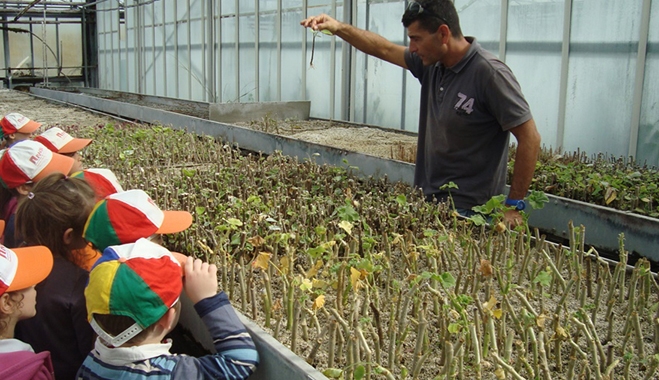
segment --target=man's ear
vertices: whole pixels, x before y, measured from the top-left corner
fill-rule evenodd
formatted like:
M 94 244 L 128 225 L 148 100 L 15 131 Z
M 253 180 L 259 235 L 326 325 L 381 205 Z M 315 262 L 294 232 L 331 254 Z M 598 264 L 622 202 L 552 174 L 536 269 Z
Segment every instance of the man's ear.
M 14 140 L 15 138 L 15 134 L 13 133 L 11 134 L 5 135 L 5 138 L 9 140 Z
M 16 189 L 19 194 L 24 196 L 28 195 L 32 188 L 32 185 L 30 184 L 23 184 L 16 187 Z
M 69 228 L 65 230 L 62 237 L 64 244 L 67 245 L 67 246 L 72 244 L 74 239 L 74 232 L 73 228 Z

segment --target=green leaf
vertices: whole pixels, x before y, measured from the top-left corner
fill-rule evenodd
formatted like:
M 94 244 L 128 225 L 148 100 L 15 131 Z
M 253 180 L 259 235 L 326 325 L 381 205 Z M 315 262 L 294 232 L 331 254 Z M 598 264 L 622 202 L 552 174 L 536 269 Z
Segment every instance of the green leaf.
M 359 365 L 355 368 L 354 373 L 353 377 L 354 379 L 355 380 L 360 380 L 365 376 L 366 370 L 364 366 L 363 365 Z
M 458 333 L 461 329 L 461 325 L 457 323 L 450 323 L 448 327 L 448 331 L 453 334 L 454 334 Z
M 534 278 L 533 283 L 540 283 L 542 287 L 547 287 L 551 285 L 552 277 L 551 272 L 549 271 L 542 271 Z
M 477 226 L 482 226 L 487 224 L 487 222 L 484 217 L 480 214 L 476 214 L 468 218 Z
M 227 220 L 228 224 L 235 227 L 239 227 L 243 225 L 243 223 L 238 219 L 234 218 L 230 218 L 228 219 Z
M 450 182 L 441 186 L 440 185 L 440 190 L 454 189 L 458 189 L 459 188 L 458 185 L 451 181 Z
M 396 201 L 401 207 L 405 207 L 407 204 L 407 197 L 403 194 L 396 196 Z
M 195 211 L 196 215 L 203 215 L 205 213 L 206 209 L 206 208 L 201 206 L 197 206 L 196 208 L 195 206 Z
M 324 375 L 329 378 L 334 379 L 338 379 L 342 377 L 343 373 L 344 372 L 340 369 L 334 368 L 328 368 L 323 371 L 323 375 Z
M 182 170 L 182 174 L 186 177 L 191 178 L 195 176 L 196 172 L 196 170 L 192 169 L 187 169 L 183 168 Z
M 532 208 L 537 210 L 540 209 L 544 208 L 544 205 L 549 202 L 549 200 L 547 196 L 544 192 L 540 191 L 534 191 L 536 190 L 532 191 L 528 198 L 529 203 Z
M 439 279 L 440 282 L 444 288 L 450 288 L 455 286 L 456 285 L 456 281 L 455 279 L 450 272 L 445 272 L 443 273 L 442 273 Z
M 326 35 L 328 35 L 332 36 L 333 34 L 330 30 L 326 29 L 322 29 L 324 30 L 320 30 L 320 32 Z

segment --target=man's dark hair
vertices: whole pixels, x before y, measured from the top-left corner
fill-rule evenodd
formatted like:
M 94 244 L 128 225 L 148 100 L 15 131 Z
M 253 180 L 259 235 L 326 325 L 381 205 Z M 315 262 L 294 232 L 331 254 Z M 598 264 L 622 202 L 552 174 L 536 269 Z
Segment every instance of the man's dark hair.
M 462 32 L 460 27 L 458 14 L 452 0 L 411 0 L 402 18 L 402 23 L 406 28 L 416 21 L 419 21 L 420 27 L 431 33 L 435 33 L 441 24 L 446 24 L 451 31 L 454 37 L 462 37 Z M 420 5 L 423 11 L 419 13 L 419 8 L 414 6 L 414 3 Z

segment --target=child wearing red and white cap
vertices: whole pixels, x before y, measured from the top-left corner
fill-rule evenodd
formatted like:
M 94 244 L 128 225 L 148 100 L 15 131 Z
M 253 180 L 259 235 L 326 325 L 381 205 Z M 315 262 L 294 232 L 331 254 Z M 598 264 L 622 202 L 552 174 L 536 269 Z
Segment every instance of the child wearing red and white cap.
M 42 144 L 31 140 L 21 141 L 2 151 L 0 161 L 0 205 L 1 217 L 5 221 L 4 240 L 3 244 L 9 248 L 17 247 L 23 240 L 15 236 L 14 227 L 14 214 L 19 200 L 26 196 L 34 184 L 50 174 L 57 173 L 69 174 L 74 163 L 72 158 L 52 152 Z
M 42 125 L 18 113 L 9 113 L 0 120 L 0 124 L 2 131 L 1 135 L 2 141 L 0 144 L 0 148 L 9 147 L 18 142 L 23 140 L 27 140 L 31 138 L 33 133 Z
M 90 144 L 94 140 L 90 139 L 76 138 L 72 136 L 58 127 L 54 127 L 47 130 L 40 135 L 35 137 L 34 140 L 41 143 L 53 152 L 65 155 L 73 158 L 75 162 L 71 172 L 74 173 L 82 170 L 82 165 L 80 151 Z
M 36 293 L 35 286 L 46 278 L 51 271 L 53 264 L 53 258 L 49 249 L 43 246 L 20 248 L 12 250 L 0 245 L 0 379 L 8 380 L 38 379 L 42 380 L 53 379 L 53 369 L 49 351 L 35 353 L 31 345 L 14 338 L 15 327 L 18 322 L 36 316 Z

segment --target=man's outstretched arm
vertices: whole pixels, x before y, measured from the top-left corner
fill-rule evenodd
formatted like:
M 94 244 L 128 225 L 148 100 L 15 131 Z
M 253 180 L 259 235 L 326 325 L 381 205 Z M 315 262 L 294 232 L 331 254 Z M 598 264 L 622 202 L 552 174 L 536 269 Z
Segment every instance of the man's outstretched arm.
M 339 37 L 357 49 L 367 54 L 381 59 L 401 67 L 407 69 L 407 65 L 404 58 L 405 46 L 394 44 L 383 37 L 375 33 L 357 28 L 349 24 L 340 22 L 325 14 L 313 16 L 301 21 L 302 26 L 316 30 L 327 30 Z

